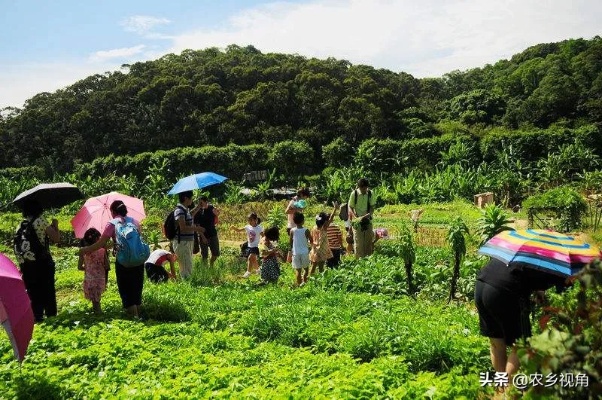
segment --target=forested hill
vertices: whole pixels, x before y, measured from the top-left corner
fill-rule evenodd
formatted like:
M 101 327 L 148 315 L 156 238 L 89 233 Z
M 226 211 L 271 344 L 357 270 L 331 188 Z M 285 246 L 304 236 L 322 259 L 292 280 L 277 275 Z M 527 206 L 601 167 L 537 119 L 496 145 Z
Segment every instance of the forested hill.
M 533 46 L 507 60 L 463 72 L 455 71 L 438 78 L 417 79 L 406 73 L 399 73 L 331 58 L 323 60 L 287 54 L 264 54 L 253 47 L 228 46 L 224 52 L 214 48 L 199 51 L 187 50 L 178 55 L 170 54 L 157 60 L 126 65 L 119 71 L 88 77 L 54 93 L 41 93 L 28 100 L 23 109 L 4 109 L 0 121 L 0 136 L 4 154 L 0 161 L 0 168 L 40 165 L 58 172 L 69 171 L 75 164 L 111 154 L 130 154 L 186 146 L 264 143 L 270 144 L 293 138 L 309 143 L 320 159 L 321 148 L 339 138 L 354 146 L 369 138 L 388 138 L 399 140 L 437 136 L 445 133 L 445 126 L 461 127 L 462 132 L 481 135 L 491 127 L 500 126 L 510 129 L 537 127 L 545 128 L 556 123 L 571 127 L 602 123 L 602 38 L 596 37 L 590 40 L 579 39 Z

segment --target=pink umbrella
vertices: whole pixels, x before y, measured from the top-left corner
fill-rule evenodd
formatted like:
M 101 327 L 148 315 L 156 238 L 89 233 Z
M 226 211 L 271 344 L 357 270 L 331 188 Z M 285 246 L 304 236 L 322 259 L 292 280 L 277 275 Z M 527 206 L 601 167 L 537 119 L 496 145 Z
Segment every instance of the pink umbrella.
M 86 201 L 83 206 L 74 217 L 71 222 L 76 238 L 83 238 L 86 230 L 93 227 L 102 232 L 107 223 L 112 219 L 110 208 L 111 203 L 116 200 L 122 200 L 128 209 L 128 216 L 140 222 L 146 217 L 144 209 L 143 201 L 137 198 L 114 192 L 91 198 Z
M 8 258 L 4 254 L 0 253 L 0 322 L 6 331 L 13 347 L 15 357 L 20 363 L 24 359 L 29 343 L 31 339 L 34 326 L 34 318 L 29 297 L 27 293 L 20 273 L 14 263 Z

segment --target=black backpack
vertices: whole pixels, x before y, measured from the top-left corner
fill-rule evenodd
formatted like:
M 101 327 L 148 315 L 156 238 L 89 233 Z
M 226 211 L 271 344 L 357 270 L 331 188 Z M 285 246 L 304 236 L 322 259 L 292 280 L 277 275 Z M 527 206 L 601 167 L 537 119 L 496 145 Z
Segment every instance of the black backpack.
M 167 239 L 172 240 L 177 236 L 179 236 L 179 228 L 176 223 L 175 216 L 175 210 L 169 213 L 165 219 L 163 225 L 163 234 Z M 186 212 L 185 208 L 178 205 L 177 208 L 181 209 Z
M 13 244 L 14 242 L 14 252 L 19 264 L 44 260 L 51 258 L 47 244 L 42 244 L 37 235 L 32 221 L 25 219 L 21 223 L 15 234 Z

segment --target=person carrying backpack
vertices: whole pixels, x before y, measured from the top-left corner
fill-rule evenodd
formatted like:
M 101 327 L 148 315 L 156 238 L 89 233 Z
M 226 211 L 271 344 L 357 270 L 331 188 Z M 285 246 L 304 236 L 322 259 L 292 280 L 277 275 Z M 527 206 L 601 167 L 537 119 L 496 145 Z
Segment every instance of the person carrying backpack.
M 24 219 L 16 230 L 14 241 L 14 250 L 26 289 L 30 299 L 35 321 L 40 322 L 44 320 L 44 314 L 48 317 L 57 316 L 57 308 L 55 282 L 55 263 L 52 258 L 49 247 L 50 242 L 58 243 L 60 239 L 58 221 L 54 218 L 50 224 L 42 215 L 43 208 L 36 200 L 27 200 L 23 203 L 22 214 Z
M 140 223 L 127 215 L 127 206 L 120 200 L 115 200 L 109 208 L 113 219 L 107 223 L 99 240 L 89 246 L 82 247 L 78 252 L 81 256 L 105 247 L 108 241 L 112 240 L 114 244 L 115 264 L 115 271 L 117 284 L 123 307 L 130 316 L 139 317 L 142 299 L 142 293 L 144 278 L 144 263 L 150 254 L 150 250 L 140 237 Z
M 359 258 L 371 255 L 373 251 L 373 239 L 372 214 L 375 204 L 375 199 L 371 191 L 368 186 L 368 179 L 362 178 L 357 181 L 357 188 L 353 190 L 349 197 L 348 206 L 348 214 L 352 229 L 354 241 L 353 245 L 355 257 Z
M 193 202 L 193 191 L 187 191 L 178 194 L 179 199 L 179 203 L 173 212 L 173 217 L 175 225 L 175 236 L 170 239 L 173 250 L 177 257 L 178 261 L 181 279 L 186 279 L 191 276 L 193 267 L 193 254 L 195 235 L 195 231 L 199 236 L 201 242 L 207 244 L 207 239 L 204 234 L 205 230 L 203 227 L 194 225 L 193 221 L 194 217 L 201 207 L 201 201 L 191 211 L 189 208 Z

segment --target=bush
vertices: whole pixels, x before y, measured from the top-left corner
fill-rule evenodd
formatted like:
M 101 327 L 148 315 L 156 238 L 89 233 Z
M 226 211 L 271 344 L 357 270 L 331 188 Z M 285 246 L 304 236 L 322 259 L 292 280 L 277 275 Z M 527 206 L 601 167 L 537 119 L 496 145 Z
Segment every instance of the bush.
M 477 220 L 478 229 L 481 239 L 480 245 L 484 244 L 487 241 L 500 232 L 507 230 L 512 230 L 512 228 L 508 226 L 511 222 L 502 208 L 494 204 L 489 204 L 482 212 L 481 217 Z
M 532 196 L 525 200 L 523 207 L 528 210 L 529 220 L 530 227 L 533 226 L 535 214 L 542 212 L 551 212 L 558 221 L 557 226 L 550 226 L 561 232 L 569 232 L 581 227 L 581 220 L 587 209 L 587 203 L 583 197 L 571 187 L 565 186 L 561 186 L 541 194 Z
M 322 147 L 322 157 L 326 166 L 329 167 L 337 167 L 337 168 L 349 166 L 352 162 L 354 153 L 353 149 L 349 142 L 340 137 L 330 143 Z
M 127 175 L 132 175 L 141 180 L 148 174 L 148 170 L 154 165 L 164 165 L 163 175 L 168 182 L 176 182 L 180 177 L 204 171 L 214 171 L 235 180 L 241 180 L 244 173 L 254 170 L 268 169 L 267 160 L 272 146 L 262 145 L 253 145 L 241 146 L 233 144 L 224 147 L 208 146 L 197 148 L 188 147 L 140 153 L 134 156 L 117 156 L 111 155 L 99 158 L 90 163 L 75 165 L 75 175 L 84 180 L 86 176 Z
M 594 149 L 596 154 L 601 155 L 602 132 L 594 126 L 589 125 L 574 129 L 554 127 L 545 130 L 537 129 L 527 131 L 509 130 L 499 128 L 493 129 L 480 141 L 481 152 L 485 161 L 491 161 L 495 160 L 497 151 L 502 148 L 512 147 L 516 153 L 515 156 L 524 162 L 532 162 L 546 157 L 548 153 L 553 153 L 563 145 L 573 143 L 577 140 L 583 143 L 586 147 Z
M 602 265 L 599 261 L 585 267 L 577 277 L 576 287 L 561 296 L 557 296 L 552 305 L 544 308 L 544 313 L 539 321 L 541 328 L 545 330 L 539 335 L 533 337 L 519 349 L 522 368 L 528 374 L 540 373 L 545 379 L 553 375 L 561 380 L 563 375 L 572 374 L 588 380 L 588 385 L 574 385 L 570 387 L 559 383 L 547 386 L 539 385 L 529 387 L 527 393 L 540 398 L 549 398 L 553 396 L 564 399 L 575 399 L 600 398 L 602 393 Z

